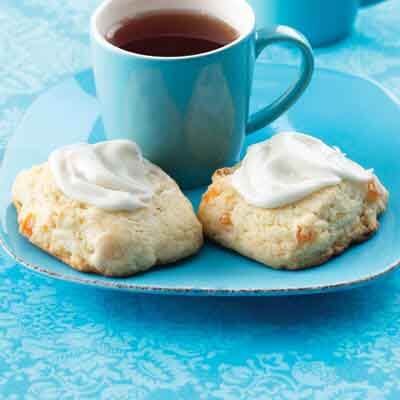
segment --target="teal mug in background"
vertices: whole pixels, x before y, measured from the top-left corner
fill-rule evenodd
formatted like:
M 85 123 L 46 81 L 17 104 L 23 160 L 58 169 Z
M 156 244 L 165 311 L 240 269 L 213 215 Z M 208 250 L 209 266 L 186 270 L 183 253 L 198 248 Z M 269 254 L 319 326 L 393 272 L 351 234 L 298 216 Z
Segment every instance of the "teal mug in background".
M 303 33 L 314 47 L 317 47 L 330 44 L 346 37 L 351 33 L 358 10 L 360 6 L 368 6 L 383 0 L 247 0 L 255 11 L 257 22 L 257 26 L 264 26 L 274 24 L 283 24 L 291 26 Z
M 280 116 L 298 99 L 310 82 L 314 65 L 311 47 L 302 35 L 289 27 L 277 26 L 255 31 L 255 15 L 246 0 L 106 0 L 95 12 L 91 20 L 91 33 L 93 64 L 97 92 L 107 139 L 125 138 L 137 142 L 143 151 L 144 156 L 160 166 L 185 188 L 195 187 L 208 183 L 213 172 L 219 167 L 231 165 L 237 161 L 244 142 L 245 135 L 265 126 Z M 239 35 L 237 39 L 225 46 L 210 52 L 192 56 L 164 58 L 130 53 L 112 45 L 104 38 L 110 28 L 123 19 L 144 13 L 170 9 L 189 10 L 204 12 L 223 20 L 235 28 Z M 301 55 L 301 65 L 297 82 L 288 82 L 288 89 L 276 101 L 249 117 L 249 105 L 254 67 L 257 56 L 269 45 L 278 42 L 290 43 L 299 48 Z

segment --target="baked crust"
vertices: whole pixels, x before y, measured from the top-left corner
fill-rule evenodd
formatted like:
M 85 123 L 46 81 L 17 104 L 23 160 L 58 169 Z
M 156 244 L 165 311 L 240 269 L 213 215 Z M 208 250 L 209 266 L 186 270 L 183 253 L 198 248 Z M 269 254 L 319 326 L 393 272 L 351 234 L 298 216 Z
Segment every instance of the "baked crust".
M 385 211 L 388 199 L 388 193 L 376 178 L 367 184 L 361 184 L 345 181 L 337 185 L 325 188 L 293 204 L 273 209 L 265 209 L 250 205 L 232 186 L 230 178 L 236 167 L 217 170 L 213 177 L 213 181 L 202 198 L 198 214 L 206 236 L 212 240 L 243 255 L 276 269 L 288 269 L 293 270 L 306 268 L 322 264 L 332 257 L 341 253 L 352 244 L 366 240 L 379 228 L 378 216 Z
M 48 163 L 46 163 L 22 172 L 17 176 L 13 186 L 13 202 L 17 210 L 20 232 L 34 244 L 79 271 L 96 273 L 108 276 L 129 276 L 148 269 L 156 265 L 171 263 L 194 254 L 201 248 L 203 241 L 202 227 L 193 210 L 192 206 L 172 179 L 156 166 L 150 163 L 148 177 L 157 189 L 147 207 L 128 212 L 113 212 L 102 210 L 84 203 L 70 199 L 61 192 L 56 185 Z

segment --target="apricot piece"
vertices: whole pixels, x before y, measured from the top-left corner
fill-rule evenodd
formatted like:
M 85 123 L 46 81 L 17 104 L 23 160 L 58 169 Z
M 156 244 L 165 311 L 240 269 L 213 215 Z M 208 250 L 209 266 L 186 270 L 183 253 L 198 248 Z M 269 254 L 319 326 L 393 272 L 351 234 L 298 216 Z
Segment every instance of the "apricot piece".
M 32 214 L 28 214 L 23 221 L 21 225 L 21 229 L 22 233 L 29 237 L 32 235 L 33 231 L 34 216 Z

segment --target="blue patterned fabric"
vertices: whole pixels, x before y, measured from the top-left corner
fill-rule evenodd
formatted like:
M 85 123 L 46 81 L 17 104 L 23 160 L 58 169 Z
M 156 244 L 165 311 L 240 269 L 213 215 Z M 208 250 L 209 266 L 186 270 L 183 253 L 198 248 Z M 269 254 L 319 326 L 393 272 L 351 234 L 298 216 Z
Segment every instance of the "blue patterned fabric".
M 178 399 L 371 400 L 400 399 L 400 273 L 368 287 L 335 294 L 284 298 L 195 298 L 136 295 L 76 286 L 41 277 L 17 265 L 0 250 L 0 399 L 63 399 Z M 88 19 L 98 0 L 0 0 L 0 159 L 10 136 L 35 97 L 70 74 L 89 66 Z M 361 11 L 352 37 L 337 45 L 317 51 L 317 65 L 374 77 L 400 97 L 400 1 L 394 0 Z M 276 49 L 263 56 L 262 61 L 276 60 L 296 61 L 289 51 Z

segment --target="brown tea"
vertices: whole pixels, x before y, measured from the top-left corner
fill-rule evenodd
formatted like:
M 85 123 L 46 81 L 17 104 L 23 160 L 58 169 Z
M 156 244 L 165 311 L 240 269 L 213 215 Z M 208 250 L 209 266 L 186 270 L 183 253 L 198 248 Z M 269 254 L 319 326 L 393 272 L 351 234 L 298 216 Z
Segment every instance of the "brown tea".
M 106 37 L 109 42 L 116 46 L 129 52 L 152 56 L 169 57 L 176 57 L 194 55 L 215 50 L 224 46 L 235 40 L 239 35 L 237 31 L 227 23 L 213 16 L 194 11 L 184 11 L 172 10 L 144 14 L 130 19 L 123 20 L 109 31 Z

